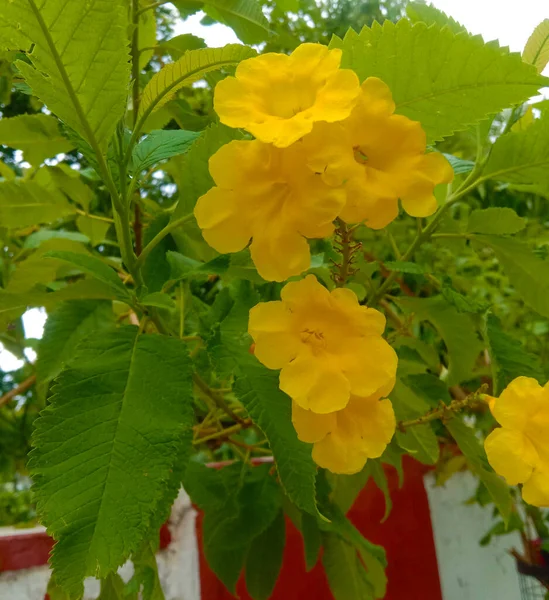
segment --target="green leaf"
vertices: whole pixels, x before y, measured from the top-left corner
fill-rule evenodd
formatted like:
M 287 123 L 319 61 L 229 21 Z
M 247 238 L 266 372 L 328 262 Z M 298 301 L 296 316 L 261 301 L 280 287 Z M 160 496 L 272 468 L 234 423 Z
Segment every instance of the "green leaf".
M 448 26 L 452 32 L 457 34 L 462 32 L 467 33 L 466 28 L 454 19 L 432 5 L 425 4 L 424 2 L 409 2 L 406 6 L 406 13 L 409 19 L 415 23 L 421 21 L 429 25 L 435 24 L 441 27 Z
M 132 160 L 132 170 L 136 173 L 148 169 L 161 161 L 180 154 L 185 153 L 200 134 L 195 132 L 180 130 L 156 130 L 151 132 L 133 149 Z
M 491 497 L 506 523 L 508 522 L 513 506 L 513 502 L 509 488 L 502 478 L 501 478 L 490 468 L 484 449 L 475 434 L 475 430 L 468 426 L 459 418 L 455 417 L 446 423 L 446 427 L 457 443 L 462 453 L 467 459 L 471 469 L 475 475 L 479 478 L 486 487 Z
M 458 312 L 455 307 L 447 303 L 442 296 L 427 298 L 399 298 L 399 302 L 404 308 L 413 313 L 421 320 L 426 320 L 432 323 L 444 341 L 448 352 L 448 372 L 447 381 L 448 385 L 454 385 L 473 378 L 475 365 L 478 356 L 482 349 L 482 345 L 477 335 L 475 325 L 470 315 Z
M 204 41 L 202 38 L 189 34 L 182 34 L 163 42 L 158 45 L 159 50 L 163 53 L 168 53 L 174 61 L 178 60 L 183 54 L 189 50 L 194 50 L 207 47 Z
M 78 232 L 67 231 L 62 229 L 58 230 L 51 230 L 43 228 L 45 229 L 40 229 L 26 237 L 23 247 L 25 250 L 38 248 L 42 243 L 52 239 L 64 239 L 85 244 L 89 242 L 89 237 Z
M 483 170 L 482 179 L 493 179 L 518 184 L 527 184 L 531 183 L 542 184 L 549 184 L 549 114 L 542 114 L 541 118 L 537 119 L 524 130 L 505 134 L 499 137 L 493 146 L 487 162 Z
M 526 244 L 510 238 L 501 238 L 493 236 L 476 236 L 475 240 L 492 248 L 497 258 L 515 289 L 528 305 L 542 315 L 549 318 L 549 275 L 548 262 L 536 256 Z
M 66 261 L 82 270 L 108 286 L 118 298 L 125 302 L 131 301 L 131 295 L 118 276 L 115 271 L 98 258 L 90 255 L 61 251 L 53 251 L 45 254 L 46 257 L 55 258 Z
M 493 394 L 496 395 L 502 390 L 515 378 L 520 376 L 533 377 L 543 385 L 547 382 L 547 376 L 540 362 L 539 357 L 528 352 L 524 347 L 521 341 L 503 331 L 499 320 L 492 314 L 488 314 L 485 323 L 485 335 L 489 348 L 492 366 L 495 370 L 496 376 L 493 382 Z
M 57 381 L 51 403 L 37 420 L 31 462 L 38 511 L 49 532 L 57 541 L 51 557 L 51 564 L 58 583 L 73 597 L 79 597 L 83 589 L 83 578 L 89 575 L 103 577 L 118 568 L 139 545 L 146 531 L 180 449 L 190 445 L 193 420 L 191 370 L 186 345 L 177 339 L 156 335 L 139 335 L 136 327 L 127 326 L 86 340 L 79 348 L 70 367 L 62 372 Z
M 269 36 L 269 25 L 267 20 L 262 11 L 262 6 L 258 0 L 205 0 L 203 9 L 208 16 L 232 28 L 240 40 L 246 44 L 257 44 L 266 40 Z
M 444 153 L 444 157 L 447 159 L 456 175 L 464 174 L 472 171 L 475 165 L 474 161 L 461 159 L 457 157 L 450 154 Z
M 291 399 L 279 389 L 278 373 L 265 368 L 249 351 L 251 339 L 247 332 L 249 309 L 257 303 L 257 294 L 253 293 L 250 285 L 245 282 L 240 286 L 235 303 L 229 314 L 221 325 L 221 344 L 212 350 L 218 365 L 227 366 L 237 373 L 235 393 L 256 425 L 261 429 L 269 441 L 275 460 L 282 486 L 288 496 L 297 507 L 313 515 L 318 515 L 315 498 L 315 488 L 316 468 L 311 456 L 311 445 L 300 441 L 291 422 Z
M 549 19 L 545 19 L 534 29 L 525 46 L 522 57 L 524 61 L 535 66 L 538 72 L 541 73 L 549 62 Z
M 435 464 L 439 457 L 439 446 L 437 438 L 430 424 L 427 423 L 410 427 L 404 432 L 396 430 L 396 439 L 399 445 L 416 459 L 424 464 Z M 427 412 L 430 407 L 426 401 L 415 393 L 401 381 L 397 380 L 395 387 L 390 396 L 396 416 L 399 421 L 417 418 Z
M 76 224 L 80 232 L 82 232 L 88 238 L 91 245 L 96 246 L 105 241 L 107 233 L 111 225 L 110 223 L 99 220 L 86 215 L 79 215 L 76 220 Z
M 145 283 L 150 292 L 160 291 L 165 283 L 170 278 L 170 266 L 166 258 L 167 252 L 175 249 L 175 244 L 173 240 L 170 236 L 166 236 L 161 241 L 149 254 L 142 268 L 142 272 Z M 146 246 L 169 222 L 169 215 L 164 213 L 159 215 L 150 222 L 149 226 L 145 229 L 143 242 Z
M 515 211 L 509 208 L 490 207 L 492 208 L 473 210 L 469 216 L 467 231 L 471 233 L 491 234 L 498 235 L 519 233 L 526 225 L 526 219 L 519 217 Z
M 167 294 L 160 292 L 152 292 L 154 293 L 147 294 L 139 300 L 142 305 L 155 307 L 165 309 L 172 310 L 176 308 L 176 305 L 173 299 Z
M 322 545 L 322 538 L 320 530 L 318 526 L 317 519 L 308 513 L 303 511 L 301 519 L 301 531 L 303 539 L 306 568 L 307 573 L 317 565 Z
M 177 90 L 202 78 L 206 73 L 237 64 L 242 60 L 253 56 L 257 53 L 251 48 L 237 44 L 230 44 L 220 48 L 207 48 L 187 51 L 178 61 L 166 65 L 156 74 L 151 79 L 143 91 L 139 115 L 142 116 L 158 109 L 170 99 Z
M 365 569 L 354 547 L 343 540 L 332 534 L 324 534 L 323 539 L 324 552 L 321 560 L 328 580 L 329 586 L 335 600 L 371 600 L 375 599 L 373 586 L 368 579 Z
M 22 228 L 37 224 L 50 223 L 76 212 L 75 208 L 69 204 L 64 195 L 55 190 L 50 190 L 31 180 L 0 181 L 0 222 L 4 228 Z
M 475 300 L 460 293 L 451 287 L 451 285 L 442 285 L 441 294 L 447 302 L 455 308 L 456 308 L 459 313 L 479 314 L 485 312 L 489 307 L 489 305 Z
M 1 118 L 0 123 L 0 143 L 9 147 L 22 150 L 24 155 L 24 159 L 35 166 L 40 165 L 45 158 L 49 158 L 61 153 L 71 150 L 74 146 L 70 141 L 61 135 L 58 121 L 52 116 L 40 114 L 22 115 L 9 118 Z
M 370 460 L 370 472 L 378 488 L 383 492 L 385 501 L 385 512 L 381 522 L 384 522 L 389 516 L 392 509 L 392 500 L 390 494 L 388 480 L 380 460 Z
M 138 585 L 138 589 L 142 587 L 142 592 L 140 598 L 143 600 L 165 600 L 165 599 L 158 573 L 158 569 L 154 549 L 154 545 L 147 540 L 142 546 L 138 552 L 132 555 L 132 560 L 135 570 L 134 580 Z
M 402 261 L 388 261 L 383 263 L 383 266 L 387 268 L 390 271 L 394 271 L 409 274 L 418 275 L 426 273 L 425 269 L 422 266 L 415 263 Z
M 371 461 L 368 461 L 365 466 L 360 472 L 350 475 L 339 475 L 328 473 L 326 474 L 331 488 L 330 498 L 333 503 L 340 508 L 345 515 L 353 505 L 359 494 L 366 485 L 371 474 Z
M 21 60 L 15 64 L 33 91 L 46 105 L 53 112 L 92 145 L 94 140 L 101 146 L 106 145 L 126 107 L 129 82 L 129 65 L 126 10 L 121 3 L 108 0 L 90 0 L 86 2 L 74 2 L 70 0 L 49 0 L 45 3 L 34 0 L 13 0 L 4 5 L 0 19 L 0 32 L 8 31 L 8 38 L 3 45 L 16 50 L 27 48 L 33 43 L 32 52 L 27 54 L 30 64 Z
M 86 337 L 108 329 L 114 324 L 114 319 L 111 302 L 84 300 L 62 303 L 52 312 L 48 316 L 44 330 L 44 334 L 38 345 L 36 367 L 37 380 L 40 385 L 51 381 L 59 375 L 63 367 L 73 358 L 77 345 Z
M 413 25 L 407 19 L 400 19 L 396 25 L 386 20 L 382 26 L 375 22 L 371 29 L 366 27 L 357 35 L 351 28 L 343 40 L 334 37 L 330 45 L 343 49 L 342 67 L 355 70 L 361 81 L 371 76 L 378 76 L 390 87 L 396 106 L 396 112 L 421 123 L 429 141 L 439 140 L 513 104 L 525 101 L 547 83 L 547 79 L 539 75 L 533 67 L 523 62 L 518 54 L 509 53 L 507 49 L 498 47 L 496 43 L 484 44 L 480 36 L 473 37 L 463 33 L 455 34 L 449 27 L 429 26 L 420 22 Z
M 100 595 L 98 596 L 97 600 L 125 600 L 126 596 L 125 591 L 125 584 L 121 577 L 116 573 L 109 573 L 105 579 L 101 581 Z
M 268 600 L 271 596 L 281 568 L 286 538 L 286 526 L 284 512 L 280 511 L 269 527 L 252 541 L 248 554 L 245 567 L 246 587 L 249 594 L 254 600 Z

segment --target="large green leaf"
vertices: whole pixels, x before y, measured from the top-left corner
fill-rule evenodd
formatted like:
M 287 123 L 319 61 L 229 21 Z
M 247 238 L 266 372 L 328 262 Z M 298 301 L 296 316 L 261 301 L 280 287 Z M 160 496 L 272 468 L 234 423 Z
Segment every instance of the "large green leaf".
M 140 115 L 147 114 L 159 108 L 169 100 L 177 90 L 202 78 L 206 73 L 230 66 L 234 66 L 239 62 L 256 54 L 255 50 L 238 44 L 230 44 L 221 48 L 207 48 L 187 51 L 178 61 L 166 65 L 156 74 L 152 78 L 143 91 L 140 107 Z
M 40 114 L 22 115 L 9 118 L 1 118 L 0 123 L 0 144 L 22 150 L 24 155 L 24 159 L 35 166 L 41 164 L 45 158 L 49 158 L 61 153 L 71 150 L 74 146 L 69 140 L 61 135 L 58 121 L 52 116 Z
M 365 27 L 359 35 L 350 29 L 343 41 L 335 36 L 330 46 L 343 48 L 342 67 L 355 69 L 361 81 L 370 76 L 378 76 L 391 88 L 397 112 L 421 123 L 430 141 L 441 139 L 513 104 L 527 100 L 549 81 L 537 73 L 534 67 L 523 62 L 519 54 L 510 54 L 507 49 L 499 48 L 496 43 L 484 44 L 480 36 L 473 37 L 463 33 L 454 33 L 449 27 L 429 26 L 420 22 L 413 25 L 407 19 L 402 19 L 396 24 L 386 20 L 382 26 L 375 22 L 371 28 Z
M 31 225 L 49 223 L 61 218 L 76 213 L 75 207 L 71 206 L 64 195 L 56 190 L 51 190 L 31 180 L 0 181 L 0 222 L 4 228 L 23 228 Z
M 48 316 L 43 336 L 38 344 L 36 367 L 37 381 L 42 384 L 50 381 L 59 375 L 62 369 L 73 356 L 76 348 L 80 341 L 86 337 L 110 328 L 115 323 L 111 303 L 106 301 L 93 301 L 87 300 L 62 303 L 52 312 Z
M 523 60 L 528 63 L 533 64 L 540 73 L 542 72 L 549 62 L 549 19 L 544 19 L 534 30 L 526 44 L 523 53 Z
M 205 0 L 203 9 L 209 17 L 227 25 L 233 29 L 240 40 L 247 44 L 257 44 L 267 39 L 269 35 L 268 22 L 262 11 L 261 4 L 258 0 Z
M 476 236 L 475 240 L 486 246 L 491 247 L 513 286 L 528 305 L 544 316 L 549 317 L 549 263 L 535 255 L 525 243 L 513 239 L 493 236 Z
M 212 350 L 219 368 L 237 373 L 235 393 L 247 410 L 254 423 L 261 429 L 269 441 L 276 463 L 281 483 L 286 493 L 293 503 L 301 509 L 314 515 L 318 514 L 315 499 L 315 487 L 316 467 L 311 456 L 311 445 L 300 441 L 291 422 L 291 400 L 279 387 L 278 372 L 267 369 L 250 353 L 251 339 L 247 332 L 249 309 L 259 301 L 248 282 L 242 282 L 235 303 L 226 319 L 221 324 L 220 344 Z
M 247 557 L 245 569 L 247 591 L 254 600 L 268 600 L 271 596 L 281 568 L 286 538 L 286 524 L 283 510 L 279 512 L 269 527 L 252 541 Z
M 543 385 L 547 382 L 547 375 L 540 362 L 539 357 L 530 353 L 525 349 L 520 341 L 503 331 L 497 318 L 492 314 L 488 314 L 485 323 L 485 334 L 487 343 L 489 347 L 492 364 L 495 370 L 495 375 L 493 385 L 493 394 L 496 395 L 508 385 L 515 378 L 521 376 L 533 377 Z
M 322 541 L 321 532 L 318 526 L 317 519 L 308 513 L 304 512 L 303 511 L 301 521 L 301 531 L 303 539 L 305 559 L 306 568 L 307 572 L 314 568 L 318 561 L 322 545 Z
M 77 132 L 89 143 L 95 141 L 101 146 L 106 145 L 125 109 L 129 82 L 129 63 L 127 29 L 127 12 L 122 3 L 109 0 L 88 0 L 84 3 L 70 0 L 13 0 L 3 4 L 0 20 L 0 39 L 5 47 L 18 50 L 32 46 L 32 51 L 28 55 L 31 64 L 19 60 L 16 64 L 35 94 L 61 119 Z
M 479 478 L 486 487 L 492 499 L 506 522 L 507 522 L 513 509 L 513 502 L 509 488 L 503 479 L 498 476 L 491 468 L 486 457 L 486 454 L 475 433 L 475 430 L 464 423 L 458 416 L 446 423 L 446 427 L 457 443 L 462 453 L 467 459 L 471 469 L 475 475 Z
M 512 132 L 499 137 L 493 147 L 482 174 L 483 179 L 489 178 L 519 184 L 525 184 L 534 183 L 542 185 L 549 184 L 549 114 L 545 114 L 541 118 L 536 120 L 523 131 Z
M 421 320 L 426 320 L 432 323 L 444 341 L 448 352 L 448 372 L 447 381 L 448 385 L 453 385 L 472 379 L 474 375 L 474 369 L 477 358 L 482 349 L 482 345 L 477 335 L 474 322 L 470 315 L 461 313 L 441 296 L 427 298 L 399 298 L 399 302 L 404 308 L 413 313 Z
M 153 130 L 134 148 L 132 156 L 132 170 L 137 173 L 155 165 L 161 161 L 186 152 L 200 134 L 195 132 L 180 130 Z
M 470 215 L 467 226 L 467 231 L 472 233 L 493 234 L 498 235 L 519 233 L 526 225 L 526 219 L 519 217 L 515 211 L 510 208 L 490 207 L 492 208 L 473 210 Z
M 191 368 L 185 344 L 176 339 L 155 335 L 139 335 L 136 327 L 127 326 L 86 340 L 79 348 L 71 364 L 58 378 L 50 404 L 37 421 L 31 461 L 38 511 L 49 532 L 57 541 L 52 554 L 51 563 L 58 582 L 74 598 L 81 597 L 83 580 L 87 575 L 104 577 L 122 564 L 139 545 L 147 529 L 180 449 L 190 443 L 193 422 Z

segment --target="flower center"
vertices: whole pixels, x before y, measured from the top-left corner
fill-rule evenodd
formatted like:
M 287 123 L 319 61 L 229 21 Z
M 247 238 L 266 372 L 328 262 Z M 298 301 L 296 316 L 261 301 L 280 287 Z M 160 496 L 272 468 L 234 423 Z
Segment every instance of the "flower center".
M 327 344 L 323 333 L 320 331 L 306 329 L 301 332 L 300 336 L 302 341 L 312 347 L 313 352 L 316 353 L 326 348 Z
M 360 147 L 361 146 L 357 146 L 353 148 L 355 161 L 359 163 L 360 164 L 365 164 L 368 162 L 368 158 L 366 154 L 364 153 Z

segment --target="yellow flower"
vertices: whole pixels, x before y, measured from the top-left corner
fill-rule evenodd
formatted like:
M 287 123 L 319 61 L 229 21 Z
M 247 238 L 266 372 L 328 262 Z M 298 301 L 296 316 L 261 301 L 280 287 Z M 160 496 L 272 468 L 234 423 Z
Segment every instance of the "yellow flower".
M 213 248 L 222 253 L 241 251 L 253 237 L 250 249 L 253 261 L 260 275 L 267 280 L 283 281 L 310 268 L 310 250 L 306 238 L 321 238 L 331 235 L 334 229 L 333 221 L 345 203 L 344 188 L 330 186 L 315 169 L 323 170 L 325 147 L 312 145 L 315 139 L 308 142 L 303 140 L 283 149 L 257 141 L 234 141 L 224 146 L 210 158 L 209 167 L 216 186 L 198 200 L 194 212 L 205 239 Z
M 363 397 L 388 394 L 394 385 L 397 363 L 396 353 L 382 337 L 386 319 L 380 312 L 360 305 L 353 291 L 340 288 L 330 292 L 319 283 L 314 276 L 309 275 L 305 279 L 287 284 L 280 293 L 283 300 L 257 304 L 250 312 L 249 331 L 255 342 L 255 356 L 269 369 L 280 369 L 280 388 L 302 408 L 323 414 L 341 410 L 348 404 L 351 394 Z
M 406 212 L 415 217 L 427 217 L 437 210 L 437 201 L 433 194 L 435 185 L 452 181 L 453 171 L 446 159 L 437 152 L 426 153 L 426 136 L 419 122 L 413 121 L 404 116 L 394 114 L 395 107 L 389 87 L 377 77 L 370 77 L 362 83 L 361 95 L 349 118 L 333 126 L 340 130 L 341 143 L 346 145 L 344 161 L 340 156 L 339 173 L 341 182 L 345 182 L 348 202 L 339 217 L 350 223 L 365 221 L 366 225 L 374 229 L 383 228 L 397 217 L 399 197 Z
M 296 402 L 292 402 L 292 421 L 300 440 L 314 444 L 312 453 L 313 459 L 319 466 L 339 474 L 352 474 L 361 471 L 368 458 L 376 458 L 381 456 L 394 433 L 396 425 L 395 417 L 390 399 L 380 399 L 379 393 L 369 397 L 360 397 L 352 395 L 346 407 L 339 411 L 326 414 L 320 414 L 301 408 Z
M 228 77 L 217 84 L 214 96 L 214 108 L 223 124 L 236 128 L 244 128 L 260 140 L 281 147 L 287 147 L 309 132 L 316 121 L 336 122 L 348 117 L 354 106 L 360 90 L 357 74 L 350 70 L 339 69 L 342 52 L 338 49 L 331 50 L 319 44 L 306 43 L 299 46 L 290 56 L 276 53 L 269 53 L 242 61 L 238 66 L 234 77 Z
M 485 448 L 489 462 L 496 472 L 504 477 L 509 485 L 523 484 L 522 494 L 525 501 L 535 506 L 549 506 L 549 385 L 541 387 L 535 379 L 526 377 L 518 377 L 510 383 L 493 405 L 492 413 L 501 426 L 486 437 Z

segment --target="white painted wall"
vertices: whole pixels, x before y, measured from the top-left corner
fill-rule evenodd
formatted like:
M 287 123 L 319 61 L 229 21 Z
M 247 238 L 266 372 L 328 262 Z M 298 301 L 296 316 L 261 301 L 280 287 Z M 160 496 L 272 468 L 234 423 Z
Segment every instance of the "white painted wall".
M 498 538 L 494 538 L 488 546 L 482 548 L 478 542 L 493 524 L 490 509 L 474 505 L 465 505 L 465 501 L 473 496 L 478 482 L 469 472 L 455 474 L 443 487 L 435 487 L 433 475 L 426 475 L 425 481 L 431 512 L 433 529 L 443 596 L 443 600 L 520 600 L 519 580 L 513 557 L 507 551 L 514 546 L 520 550 L 521 544 L 519 535 L 514 533 Z

